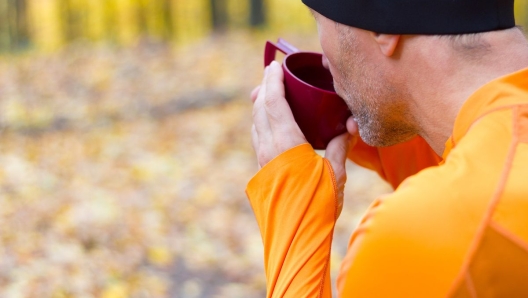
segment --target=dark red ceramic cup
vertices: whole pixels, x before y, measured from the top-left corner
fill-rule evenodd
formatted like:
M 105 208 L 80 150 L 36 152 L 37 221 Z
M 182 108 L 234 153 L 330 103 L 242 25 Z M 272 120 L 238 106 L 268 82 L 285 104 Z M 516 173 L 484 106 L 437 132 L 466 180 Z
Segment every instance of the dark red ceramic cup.
M 333 85 L 333 79 L 330 72 L 322 66 L 322 54 L 311 52 L 302 52 L 280 38 L 276 44 L 268 41 L 265 48 L 265 66 L 269 65 L 275 58 L 276 52 L 280 51 L 286 55 L 283 61 L 285 95 L 296 121 L 308 142 L 316 149 L 325 149 L 330 141 L 335 137 L 346 132 L 346 121 L 351 114 L 345 102 L 335 92 Z

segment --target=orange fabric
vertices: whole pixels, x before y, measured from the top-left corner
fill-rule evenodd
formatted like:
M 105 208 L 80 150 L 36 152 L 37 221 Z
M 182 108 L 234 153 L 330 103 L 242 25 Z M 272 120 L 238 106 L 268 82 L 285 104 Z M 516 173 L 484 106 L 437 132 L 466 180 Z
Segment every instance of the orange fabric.
M 360 139 L 356 145 L 350 150 L 348 155 L 349 159 L 361 166 L 375 171 L 395 189 L 399 186 L 402 181 L 408 177 L 411 176 L 428 167 L 438 165 L 442 160 L 430 147 L 422 138 L 418 136 L 409 141 L 389 147 L 379 148 L 369 146 Z
M 329 162 L 319 157 L 308 143 L 287 151 L 263 167 L 260 173 L 251 180 L 246 191 L 258 221 L 264 243 L 265 265 L 268 288 L 268 297 L 297 297 L 300 292 L 306 297 L 331 297 L 329 260 L 332 237 L 337 214 L 337 197 L 335 191 L 335 181 Z
M 506 234 L 510 232 L 502 232 L 501 229 L 492 225 L 486 229 L 482 239 L 482 243 L 479 247 L 464 278 L 464 282 L 460 283 L 453 296 L 454 297 L 525 297 L 528 291 L 526 271 L 528 267 L 528 252 Z
M 352 236 L 348 251 L 338 277 L 339 297 L 499 297 L 503 294 L 509 297 L 528 297 L 528 268 L 525 264 L 528 259 L 528 132 L 528 69 L 492 81 L 482 87 L 467 100 L 456 119 L 452 137 L 446 143 L 445 159 L 440 163 L 437 156 L 419 138 L 393 148 L 375 149 L 361 143 L 351 150 L 349 157 L 359 164 L 374 170 L 396 187 L 396 191 L 375 201 Z M 268 286 L 268 297 L 330 297 L 328 261 L 335 218 L 335 189 L 332 171 L 327 161 L 315 154 L 309 145 L 302 145 L 282 154 L 261 170 L 250 182 L 246 191 L 257 218 L 263 238 L 265 250 L 265 263 Z
M 518 129 L 519 131 L 519 142 L 526 143 L 528 143 L 528 107 L 521 107 L 523 108 L 519 108 L 519 120 L 520 118 L 519 125 Z

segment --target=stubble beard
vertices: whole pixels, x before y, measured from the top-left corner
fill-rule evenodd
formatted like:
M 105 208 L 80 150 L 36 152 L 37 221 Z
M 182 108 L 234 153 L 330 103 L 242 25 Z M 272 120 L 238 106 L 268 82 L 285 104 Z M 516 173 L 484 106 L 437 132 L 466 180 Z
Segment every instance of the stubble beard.
M 366 85 L 370 82 L 364 82 L 360 84 L 349 85 L 351 88 L 344 88 L 344 97 L 358 125 L 360 135 L 363 141 L 369 145 L 377 147 L 382 147 L 391 146 L 408 140 L 415 135 L 409 127 L 403 124 L 401 120 L 404 112 L 401 108 L 391 104 L 395 99 L 394 93 L 382 91 L 376 83 L 370 81 L 371 85 Z M 358 85 L 364 86 L 367 91 L 361 91 Z
M 360 52 L 353 43 L 357 41 L 353 38 L 342 42 L 341 60 L 336 67 L 343 82 L 335 82 L 336 92 L 344 99 L 352 113 L 358 125 L 360 135 L 363 141 L 369 145 L 377 147 L 384 147 L 394 145 L 411 139 L 416 133 L 413 128 L 403 100 L 404 92 L 398 91 L 403 89 L 393 85 L 375 65 L 367 65 L 365 58 L 361 56 Z

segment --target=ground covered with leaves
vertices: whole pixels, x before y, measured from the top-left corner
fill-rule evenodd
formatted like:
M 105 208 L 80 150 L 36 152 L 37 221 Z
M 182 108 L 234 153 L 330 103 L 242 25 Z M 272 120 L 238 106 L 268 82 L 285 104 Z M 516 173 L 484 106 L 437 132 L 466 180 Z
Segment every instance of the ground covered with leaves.
M 53 54 L 26 54 L 0 58 L 0 297 L 264 297 L 265 287 L 261 239 L 256 222 L 244 192 L 246 184 L 258 169 L 250 141 L 251 105 L 247 94 L 261 80 L 264 34 L 237 33 L 211 37 L 184 48 L 146 41 L 130 48 L 119 48 L 108 45 L 77 44 Z M 332 261 L 334 278 L 351 232 L 370 201 L 378 194 L 390 190 L 375 175 L 349 164 L 345 206 L 336 228 Z M 317 36 L 286 36 L 300 48 L 317 50 Z

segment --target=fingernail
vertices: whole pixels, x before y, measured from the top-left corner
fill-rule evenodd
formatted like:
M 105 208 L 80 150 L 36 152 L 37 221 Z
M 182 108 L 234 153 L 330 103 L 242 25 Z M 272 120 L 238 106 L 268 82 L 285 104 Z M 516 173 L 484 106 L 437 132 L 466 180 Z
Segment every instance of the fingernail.
M 270 66 L 275 67 L 279 66 L 279 63 L 278 62 L 274 60 L 274 62 L 273 60 Z
M 264 75 L 266 76 L 268 74 L 270 66 L 266 66 L 265 68 Z

